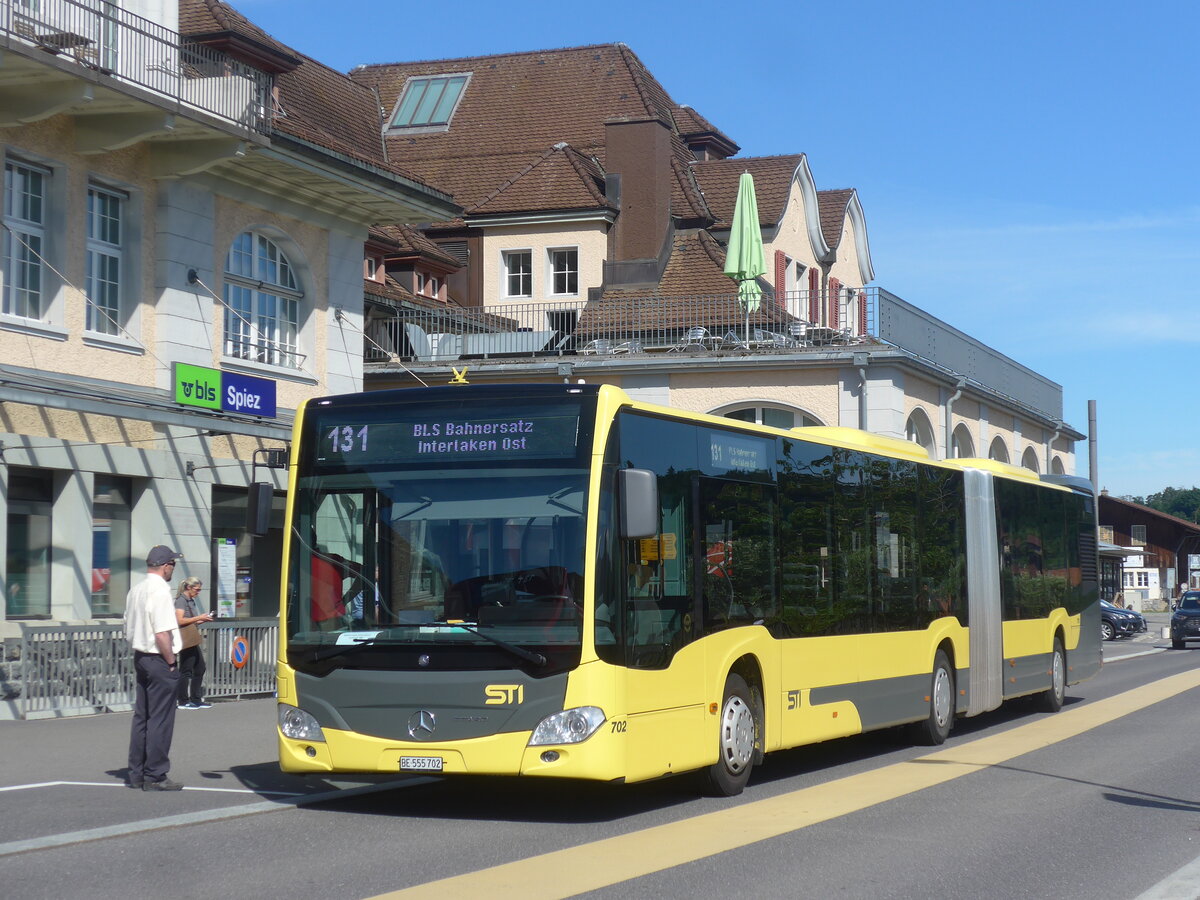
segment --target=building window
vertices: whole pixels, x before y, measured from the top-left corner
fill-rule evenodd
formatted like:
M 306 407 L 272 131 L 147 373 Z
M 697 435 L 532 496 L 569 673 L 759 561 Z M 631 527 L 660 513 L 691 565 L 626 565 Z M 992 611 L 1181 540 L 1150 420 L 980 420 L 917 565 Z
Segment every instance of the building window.
M 820 422 L 804 413 L 790 409 L 771 407 L 760 407 L 756 406 L 730 410 L 720 414 L 725 417 L 777 428 L 787 429 L 795 427 L 805 427 L 820 426 Z
M 905 433 L 906 439 L 921 446 L 932 456 L 936 456 L 936 444 L 932 427 L 928 417 L 924 410 L 918 408 L 910 414 L 907 420 Z
M 416 78 L 409 78 L 398 102 L 396 112 L 391 123 L 392 127 L 400 128 L 448 125 L 469 78 L 468 74 L 458 74 Z
M 131 567 L 131 483 L 129 479 L 100 475 L 96 475 L 94 485 L 92 530 L 93 542 L 91 598 L 93 616 L 119 615 L 124 613 L 125 599 L 130 587 Z
M 416 276 L 417 294 L 439 300 L 440 296 L 441 279 L 436 276 L 429 275 L 424 272 L 417 272 Z
M 1130 533 L 1131 541 L 1134 546 L 1144 546 L 1146 542 L 1146 525 L 1131 525 Z
M 224 353 L 228 357 L 293 368 L 300 368 L 304 356 L 298 352 L 299 309 L 303 294 L 298 287 L 292 266 L 285 254 L 266 236 L 253 232 L 244 232 L 235 239 L 226 259 L 224 294 L 226 307 Z
M 1005 463 L 1009 463 L 1010 459 L 1007 448 L 1002 438 L 998 436 L 990 444 L 989 455 L 990 459 Z
M 7 618 L 48 618 L 50 614 L 50 558 L 52 542 L 51 520 L 53 489 L 53 474 L 47 471 L 12 469 L 9 475 L 7 523 L 6 567 Z
M 376 280 L 378 268 L 378 260 L 374 257 L 366 257 L 365 262 L 365 278 L 368 280 Z
M 968 428 L 964 425 L 960 424 L 954 430 L 952 436 L 952 443 L 951 454 L 952 458 L 975 458 L 974 444 Z
M 504 278 L 504 297 L 532 297 L 532 252 L 528 250 L 508 251 L 503 253 Z
M 552 293 L 556 295 L 578 295 L 578 250 L 574 248 L 554 249 L 549 250 L 551 274 Z
M 1140 588 L 1145 588 L 1150 586 L 1149 581 L 1149 573 L 1145 571 L 1138 571 L 1136 574 L 1136 586 Z
M 3 295 L 2 310 L 4 314 L 39 320 L 44 314 L 45 264 L 43 260 L 47 217 L 46 200 L 50 171 L 9 159 L 5 164 L 3 259 Z
M 121 259 L 122 253 L 122 212 L 125 198 L 118 193 L 93 186 L 88 189 L 87 226 L 86 292 L 87 296 L 86 327 L 89 331 L 115 336 L 120 330 Z

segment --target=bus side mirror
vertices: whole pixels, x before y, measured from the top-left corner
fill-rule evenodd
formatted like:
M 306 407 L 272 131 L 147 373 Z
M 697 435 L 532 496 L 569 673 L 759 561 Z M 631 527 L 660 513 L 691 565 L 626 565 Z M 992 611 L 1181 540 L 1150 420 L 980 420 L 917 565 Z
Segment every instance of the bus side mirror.
M 653 537 L 658 534 L 659 518 L 659 505 L 656 474 L 647 469 L 621 469 L 617 471 L 620 512 L 620 535 L 622 539 L 636 539 Z

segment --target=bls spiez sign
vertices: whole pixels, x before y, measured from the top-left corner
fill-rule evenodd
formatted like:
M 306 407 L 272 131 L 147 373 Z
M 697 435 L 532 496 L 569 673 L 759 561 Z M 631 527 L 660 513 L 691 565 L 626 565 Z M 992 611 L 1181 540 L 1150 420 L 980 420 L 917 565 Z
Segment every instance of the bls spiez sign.
M 176 362 L 174 366 L 175 401 L 183 405 L 263 417 L 274 417 L 276 413 L 276 383 L 272 380 L 243 375 Z

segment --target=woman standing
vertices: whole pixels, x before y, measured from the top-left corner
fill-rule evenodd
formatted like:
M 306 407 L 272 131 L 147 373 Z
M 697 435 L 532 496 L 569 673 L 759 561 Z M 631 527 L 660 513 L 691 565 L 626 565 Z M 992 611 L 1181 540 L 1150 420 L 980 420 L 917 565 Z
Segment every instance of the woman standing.
M 200 623 L 213 621 L 212 613 L 199 613 L 196 606 L 196 600 L 203 583 L 198 577 L 190 576 L 183 581 L 175 601 L 175 612 L 179 624 L 182 641 L 182 649 L 179 654 L 179 668 L 178 709 L 209 709 L 212 705 L 203 699 L 202 684 L 206 666 L 201 647 Z

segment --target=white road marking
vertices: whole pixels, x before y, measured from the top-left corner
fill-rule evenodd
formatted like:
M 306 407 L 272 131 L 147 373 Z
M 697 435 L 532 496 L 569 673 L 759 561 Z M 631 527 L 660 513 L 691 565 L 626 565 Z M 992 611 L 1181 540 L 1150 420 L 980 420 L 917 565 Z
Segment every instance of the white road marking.
M 304 795 L 282 795 L 285 799 L 246 804 L 174 815 L 5 843 L 0 843 L 0 857 L 26 852 L 146 832 L 168 827 L 188 826 L 267 812 L 287 810 L 306 805 L 433 782 L 439 779 L 424 777 Z M 65 785 L 116 787 L 126 789 L 123 783 L 48 782 L 37 784 L 12 786 L 0 789 L 6 791 Z M 236 789 L 186 788 L 183 791 L 241 792 Z M 248 791 L 244 792 L 261 796 L 270 792 Z

